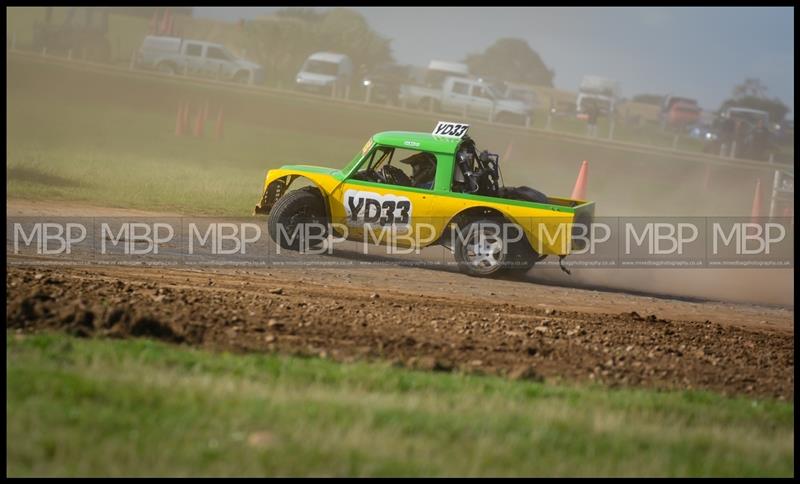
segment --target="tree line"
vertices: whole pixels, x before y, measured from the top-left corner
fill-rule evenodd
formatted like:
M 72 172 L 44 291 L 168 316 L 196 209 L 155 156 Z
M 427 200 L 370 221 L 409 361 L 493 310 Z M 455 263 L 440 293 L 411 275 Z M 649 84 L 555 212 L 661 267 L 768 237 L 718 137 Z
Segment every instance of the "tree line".
M 370 28 L 365 18 L 357 12 L 344 8 L 337 8 L 326 11 L 318 11 L 312 8 L 291 7 L 280 10 L 274 14 L 244 22 L 245 46 L 254 59 L 267 69 L 269 78 L 279 80 L 283 83 L 291 83 L 307 56 L 318 51 L 333 51 L 343 53 L 350 57 L 356 70 L 362 67 L 367 70 L 380 64 L 394 62 L 390 41 Z M 505 38 L 497 41 L 483 52 L 468 54 L 462 61 L 468 65 L 472 73 L 481 76 L 501 77 L 505 81 L 521 82 L 552 87 L 555 71 L 548 69 L 538 54 L 523 39 Z
M 335 8 L 324 12 L 313 8 L 290 7 L 253 20 L 240 21 L 236 44 L 245 49 L 251 58 L 266 68 L 268 80 L 286 85 L 292 84 L 297 73 L 309 55 L 319 51 L 331 51 L 343 53 L 350 57 L 356 70 L 366 71 L 380 64 L 394 62 L 390 40 L 375 32 L 360 13 L 346 8 Z M 555 71 L 547 66 L 536 51 L 522 38 L 500 38 L 482 52 L 467 54 L 461 61 L 468 65 L 471 72 L 478 76 L 534 85 L 553 87 Z M 791 109 L 777 98 L 768 98 L 766 86 L 758 79 L 750 78 L 734 87 L 732 95 L 721 104 L 718 113 L 730 107 L 742 107 L 768 111 L 773 122 L 783 121 Z M 656 94 L 640 94 L 632 97 L 632 101 L 660 105 L 665 96 Z M 127 14 L 149 16 L 156 7 L 129 7 Z M 114 11 L 125 10 L 120 6 Z

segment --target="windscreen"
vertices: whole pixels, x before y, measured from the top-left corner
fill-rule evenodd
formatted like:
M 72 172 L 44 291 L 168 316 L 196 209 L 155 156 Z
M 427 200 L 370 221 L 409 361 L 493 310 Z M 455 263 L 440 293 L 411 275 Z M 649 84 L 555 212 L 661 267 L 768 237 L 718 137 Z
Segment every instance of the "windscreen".
M 318 74 L 329 75 L 335 76 L 338 72 L 338 64 L 332 62 L 312 59 L 307 61 L 303 70 L 306 72 Z

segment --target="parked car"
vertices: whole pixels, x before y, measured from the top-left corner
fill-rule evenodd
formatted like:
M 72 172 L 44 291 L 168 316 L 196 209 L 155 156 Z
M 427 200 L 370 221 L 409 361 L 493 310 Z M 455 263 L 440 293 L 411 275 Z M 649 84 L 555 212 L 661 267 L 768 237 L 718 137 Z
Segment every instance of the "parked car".
M 618 81 L 594 75 L 585 75 L 582 80 L 579 87 L 579 92 L 576 101 L 576 108 L 579 113 L 584 114 L 588 112 L 589 107 L 593 105 L 598 107 L 601 115 L 608 116 L 615 112 L 616 104 L 620 95 L 620 84 Z
M 481 78 L 478 80 L 487 83 L 496 94 L 502 99 L 514 100 L 522 102 L 528 106 L 528 110 L 532 112 L 539 107 L 538 98 L 536 92 L 532 87 L 522 84 L 513 83 L 494 78 Z
M 672 96 L 665 96 L 660 114 L 663 128 L 669 127 L 681 129 L 687 126 L 695 123 L 700 119 L 701 111 L 697 101 L 689 98 Z
M 431 60 L 424 72 L 424 77 L 422 84 L 428 88 L 441 89 L 445 81 L 449 77 L 469 77 L 469 72 L 467 64 L 436 60 Z
M 377 66 L 366 74 L 361 81 L 362 86 L 365 91 L 365 99 L 370 102 L 399 105 L 400 87 L 409 82 L 409 67 L 401 65 L 386 63 Z
M 296 77 L 296 87 L 301 90 L 336 95 L 341 95 L 344 88 L 350 84 L 353 70 L 350 58 L 345 54 L 329 52 L 316 52 L 307 58 Z
M 410 67 L 408 82 L 401 86 L 401 97 L 403 104 L 407 107 L 416 107 L 422 109 L 429 110 L 433 108 L 432 102 L 440 96 L 445 80 L 451 77 L 462 78 L 469 78 L 468 68 L 465 64 L 445 61 L 431 60 L 426 68 L 414 66 Z
M 142 69 L 149 69 L 171 74 L 183 74 L 227 80 L 244 83 L 262 84 L 265 80 L 265 71 L 261 66 L 253 62 L 238 58 L 231 53 L 221 44 L 173 37 L 155 36 L 146 36 L 135 58 L 135 67 Z
M 577 114 L 577 106 L 576 102 L 568 101 L 556 101 L 549 109 L 551 116 L 556 117 L 575 117 Z
M 533 112 L 528 104 L 522 101 L 505 99 L 499 94 L 487 83 L 478 79 L 451 76 L 446 78 L 441 89 L 434 89 L 421 86 L 405 85 L 401 87 L 401 100 L 408 106 L 414 106 L 439 112 L 459 114 L 484 118 L 501 122 L 515 124 L 524 124 L 528 121 L 532 120 Z
M 711 124 L 698 122 L 687 126 L 687 133 L 689 137 L 696 139 L 707 141 L 712 141 L 717 140 L 718 134 Z
M 700 108 L 696 104 L 680 102 L 675 102 L 667 113 L 667 124 L 672 127 L 681 128 L 685 127 L 696 122 L 699 118 Z
M 708 138 L 703 152 L 738 158 L 762 160 L 768 156 L 768 148 L 776 142 L 776 137 L 774 132 L 770 130 L 769 115 L 766 111 L 736 107 L 730 107 L 721 112 L 720 116 L 712 126 L 715 137 Z
M 748 127 L 753 127 L 760 121 L 769 127 L 769 113 L 765 111 L 747 108 L 735 107 L 730 107 L 725 110 L 722 115 L 725 117 L 736 120 L 740 120 L 748 125 Z
M 518 87 L 511 85 L 509 85 L 505 93 L 507 99 L 517 100 L 526 103 L 532 111 L 539 107 L 539 101 L 536 92 L 531 88 Z

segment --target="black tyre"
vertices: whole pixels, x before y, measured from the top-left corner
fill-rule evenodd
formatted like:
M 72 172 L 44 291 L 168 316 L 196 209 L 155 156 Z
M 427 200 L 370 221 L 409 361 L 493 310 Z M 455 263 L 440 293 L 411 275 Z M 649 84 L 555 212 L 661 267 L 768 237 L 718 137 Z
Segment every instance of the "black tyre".
M 527 238 L 511 244 L 509 250 L 510 254 L 506 266 L 506 270 L 513 275 L 518 276 L 522 276 L 528 272 L 536 263 L 539 259 L 538 254 L 531 248 Z
M 466 274 L 479 277 L 489 277 L 498 276 L 508 271 L 519 273 L 527 272 L 535 263 L 538 258 L 523 234 L 522 239 L 509 243 L 504 238 L 517 239 L 519 227 L 510 227 L 504 231 L 504 221 L 494 218 L 485 218 L 467 222 L 460 225 L 461 234 L 454 241 L 454 254 L 460 270 Z
M 273 241 L 284 249 L 298 251 L 303 250 L 307 247 L 305 237 L 309 235 L 308 249 L 318 247 L 321 242 L 328 234 L 328 218 L 323 197 L 318 188 L 314 187 L 307 187 L 287 193 L 275 203 L 268 217 L 268 230 Z

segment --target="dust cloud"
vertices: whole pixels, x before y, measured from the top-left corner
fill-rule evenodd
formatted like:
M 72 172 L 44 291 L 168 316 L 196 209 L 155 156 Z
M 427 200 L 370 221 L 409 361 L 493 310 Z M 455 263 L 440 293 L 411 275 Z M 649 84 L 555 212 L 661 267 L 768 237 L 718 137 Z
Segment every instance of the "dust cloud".
M 655 167 L 648 181 L 641 182 L 645 189 L 635 198 L 630 196 L 635 190 L 623 191 L 616 181 L 632 177 L 630 167 L 622 167 L 609 170 L 590 168 L 587 197 L 596 202 L 596 215 L 612 217 L 638 216 L 645 217 L 707 217 L 750 217 L 756 180 L 761 178 L 763 188 L 771 182 L 771 170 L 745 169 L 731 166 L 696 163 L 683 163 L 675 159 L 667 182 L 674 188 L 667 190 L 659 189 L 659 168 Z M 574 268 L 570 276 L 556 269 L 532 270 L 528 277 L 534 281 L 606 290 L 621 290 L 658 296 L 672 296 L 681 298 L 789 306 L 794 307 L 794 270 L 782 268 L 681 268 L 622 268 L 618 269 Z M 769 208 L 768 189 L 762 189 L 764 214 Z M 596 158 L 587 150 L 587 159 Z

